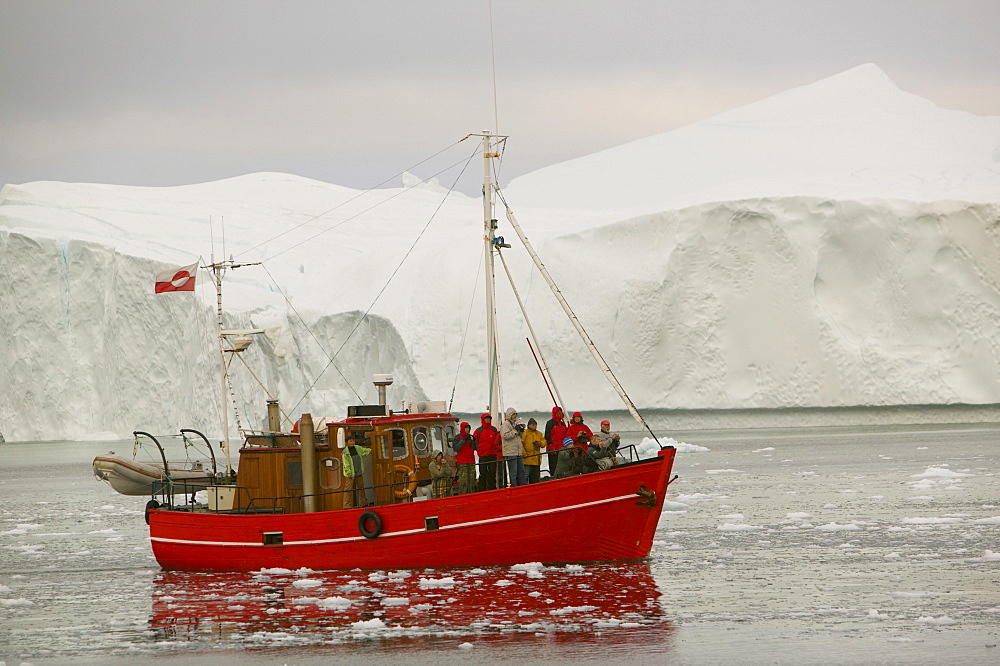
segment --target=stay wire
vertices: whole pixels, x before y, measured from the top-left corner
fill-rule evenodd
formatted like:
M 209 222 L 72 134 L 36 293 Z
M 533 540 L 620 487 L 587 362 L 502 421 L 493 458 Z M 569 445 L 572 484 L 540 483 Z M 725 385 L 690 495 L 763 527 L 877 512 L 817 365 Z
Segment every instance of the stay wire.
M 305 398 L 343 349 L 363 322 L 367 319 L 372 309 L 385 291 L 420 240 L 448 198 L 454 190 L 468 166 L 479 151 L 478 145 L 475 150 L 465 162 L 465 164 L 444 196 L 388 279 L 340 346 L 331 358 L 329 363 L 321 371 L 296 404 L 291 408 L 293 414 L 298 406 Z
M 423 180 L 415 183 L 353 215 L 346 218 L 338 223 L 320 231 L 313 235 L 301 241 L 282 250 L 262 261 L 269 261 L 279 256 L 313 240 L 326 233 L 333 230 L 346 223 L 406 193 L 410 190 L 423 184 Z M 433 178 L 454 168 L 463 163 L 462 159 L 442 169 L 431 176 Z M 255 247 L 260 247 L 263 243 Z
M 267 269 L 266 265 L 262 264 L 263 269 L 285 301 L 288 307 L 316 343 L 319 348 L 333 365 L 346 384 L 360 401 L 362 400 L 358 392 L 340 369 L 334 362 L 334 359 L 326 351 L 326 347 L 317 337 L 312 329 L 296 309 L 287 296 Z M 289 413 L 294 413 L 294 409 Z M 295 406 L 297 407 L 301 400 Z M 287 417 L 291 421 L 291 417 Z
M 485 246 L 483 253 L 481 253 L 478 264 L 477 273 L 474 283 L 477 288 L 473 290 L 473 294 L 470 300 L 469 310 L 460 348 L 460 353 L 456 369 L 455 377 L 449 405 L 449 412 L 451 411 L 453 404 L 462 362 L 464 355 L 464 350 L 475 302 L 475 296 L 478 290 L 479 280 L 482 270 L 484 264 L 483 257 L 485 253 Z
M 235 256 L 241 257 L 298 229 L 374 191 L 382 186 L 399 178 L 404 174 L 409 172 L 449 150 L 469 138 L 470 134 L 438 151 L 432 155 L 367 189 L 327 210 L 312 217 L 240 253 Z

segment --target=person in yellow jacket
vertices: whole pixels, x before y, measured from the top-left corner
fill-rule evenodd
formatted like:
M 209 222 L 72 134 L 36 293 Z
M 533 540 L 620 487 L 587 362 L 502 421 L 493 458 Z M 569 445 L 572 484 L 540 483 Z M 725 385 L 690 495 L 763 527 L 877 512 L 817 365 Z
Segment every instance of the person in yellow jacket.
M 521 436 L 522 446 L 522 454 L 524 458 L 524 464 L 527 474 L 529 484 L 537 483 L 540 479 L 540 470 L 541 458 L 540 453 L 546 442 L 543 434 L 537 430 L 537 421 L 533 418 L 531 418 Z

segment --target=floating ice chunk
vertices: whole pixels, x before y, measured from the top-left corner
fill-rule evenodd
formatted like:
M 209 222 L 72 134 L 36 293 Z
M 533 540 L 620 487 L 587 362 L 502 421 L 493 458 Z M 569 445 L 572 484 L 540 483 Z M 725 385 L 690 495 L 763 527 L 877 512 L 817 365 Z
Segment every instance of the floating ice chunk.
M 900 553 L 896 552 L 892 552 L 887 554 L 883 556 L 885 560 L 886 559 L 897 559 L 901 557 Z
M 528 563 L 523 563 L 512 565 L 510 569 L 517 571 L 536 571 L 544 568 L 544 565 L 540 562 L 526 562 Z
M 302 589 L 306 589 L 316 587 L 323 585 L 323 581 L 318 580 L 314 579 L 309 579 L 307 578 L 294 581 L 291 586 Z
M 541 593 L 537 591 L 533 591 L 528 594 L 528 596 L 534 597 L 538 597 L 541 596 L 542 593 Z
M 794 512 L 792 513 L 787 513 L 785 517 L 787 520 L 796 521 L 800 521 L 812 518 L 811 514 L 804 512 Z
M 565 571 L 580 572 L 584 571 L 584 566 L 577 564 L 569 564 L 565 566 Z
M 711 450 L 706 447 L 677 441 L 669 437 L 661 437 L 658 442 L 648 437 L 642 440 L 636 448 L 636 452 L 639 458 L 646 458 L 655 456 L 662 446 L 671 446 L 681 453 L 690 453 L 705 452 Z
M 474 647 L 472 643 L 467 642 L 459 645 L 459 649 L 467 650 L 471 650 Z
M 16 599 L 0 599 L 0 607 L 8 608 L 13 607 L 18 607 L 29 606 L 33 605 L 33 602 L 27 599 L 23 598 L 18 598 Z
M 705 470 L 705 473 L 713 475 L 722 474 L 745 474 L 746 472 L 741 470 L 733 469 L 714 469 L 712 470 Z
M 860 527 L 854 523 L 841 524 L 834 522 L 832 522 L 827 524 L 816 527 L 815 530 L 832 532 L 839 531 L 853 531 L 860 530 Z
M 413 605 L 412 604 L 408 611 L 412 614 L 417 614 L 422 613 L 433 608 L 433 604 L 427 603 L 419 604 Z
M 971 521 L 972 523 L 977 524 L 1000 524 L 1000 516 L 994 516 L 987 518 L 979 519 Z
M 373 572 L 368 575 L 368 580 L 371 582 L 377 582 L 383 580 L 388 576 L 380 572 Z
M 830 503 L 823 505 L 823 508 L 828 509 L 835 509 L 839 508 L 839 506 L 835 504 Z
M 744 522 L 745 518 L 744 514 L 740 513 L 732 514 L 721 515 L 717 516 L 717 519 L 730 521 L 735 522 Z
M 745 524 L 725 523 L 717 526 L 717 530 L 722 531 L 751 531 L 764 529 L 765 527 Z
M 956 624 L 956 621 L 945 615 L 936 618 L 931 616 L 920 616 L 916 621 L 921 623 L 925 623 L 937 626 Z
M 513 585 L 515 584 L 512 580 L 502 579 L 497 581 L 493 584 L 496 586 L 501 586 L 501 587 Z
M 352 605 L 352 601 L 343 597 L 336 596 L 318 600 L 317 604 L 319 607 L 331 609 L 344 609 Z
M 374 619 L 354 622 L 350 625 L 355 629 L 386 629 L 386 624 L 381 619 L 377 618 L 372 618 Z
M 753 453 L 764 452 L 769 451 L 773 451 L 776 449 L 773 447 L 768 447 L 759 449 L 753 451 Z
M 701 493 L 687 494 L 682 494 L 677 496 L 677 501 L 688 504 L 714 501 L 718 496 Z
M 404 570 L 397 570 L 388 574 L 388 578 L 392 580 L 400 580 L 408 578 L 412 575 L 411 572 Z
M 276 575 L 285 574 L 293 574 L 292 570 L 284 568 L 263 568 L 257 573 L 264 574 L 278 574 Z
M 926 598 L 935 596 L 933 593 L 924 591 L 919 592 L 894 592 L 890 595 L 895 598 L 909 599 Z
M 597 609 L 597 607 L 585 605 L 586 606 L 577 606 L 575 607 L 571 606 L 549 611 L 550 615 L 563 615 L 589 612 Z
M 113 528 L 106 528 L 108 529 L 90 531 L 88 534 L 113 534 L 117 531 Z
M 926 469 L 923 473 L 911 475 L 911 478 L 925 479 L 926 478 L 955 478 L 970 477 L 974 476 L 973 474 L 953 471 L 944 466 L 933 466 Z
M 915 517 L 911 518 L 904 518 L 901 522 L 905 524 L 931 525 L 932 524 L 955 524 L 964 522 L 963 518 L 951 517 Z
M 397 606 L 408 605 L 410 602 L 409 598 L 403 597 L 385 597 L 379 600 L 382 606 Z
M 452 577 L 444 577 L 446 578 L 437 579 L 421 578 L 419 581 L 419 587 L 424 589 L 441 588 L 450 588 L 456 585 L 457 581 Z
M 877 619 L 886 619 L 891 617 L 891 615 L 887 614 L 880 613 L 876 610 L 872 609 L 868 611 L 867 616 L 868 618 Z
M 469 576 L 470 575 L 482 575 L 487 573 L 487 571 L 478 567 L 467 572 Z
M 637 628 L 643 625 L 637 622 L 624 622 L 619 625 L 619 626 L 623 628 Z

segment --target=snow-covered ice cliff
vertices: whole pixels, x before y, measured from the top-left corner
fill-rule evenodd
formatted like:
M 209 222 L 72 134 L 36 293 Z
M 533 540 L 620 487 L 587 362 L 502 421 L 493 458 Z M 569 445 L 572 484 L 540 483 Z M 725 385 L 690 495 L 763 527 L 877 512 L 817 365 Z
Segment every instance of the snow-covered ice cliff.
M 897 89 L 880 70 L 868 65 L 666 134 L 540 170 L 514 180 L 504 192 L 541 256 L 633 398 L 642 407 L 691 409 L 969 403 L 1000 403 L 1000 119 L 944 110 Z M 268 333 L 245 359 L 289 411 L 340 416 L 347 404 L 374 400 L 370 374 L 393 372 L 390 400 L 455 397 L 455 410 L 474 411 L 485 405 L 481 271 L 481 201 L 453 193 L 439 209 L 444 190 L 432 184 L 367 193 L 284 174 L 256 174 L 171 189 L 42 182 L 3 187 L 0 199 L 0 431 L 8 440 L 76 438 L 102 432 L 171 432 L 186 426 L 215 432 L 221 398 L 212 335 L 214 291 L 204 275 L 196 294 L 152 294 L 153 273 L 209 255 L 209 216 L 225 220 L 227 254 L 265 265 L 235 270 L 226 285 L 227 325 L 263 327 Z M 608 407 L 616 400 L 538 276 L 514 247 L 506 255 L 565 400 L 578 410 Z M 547 408 L 549 399 L 524 340 L 527 330 L 498 272 L 505 401 L 526 410 Z M 237 367 L 238 409 L 243 425 L 260 426 L 264 393 Z M 500 214 L 502 236 L 515 238 Z

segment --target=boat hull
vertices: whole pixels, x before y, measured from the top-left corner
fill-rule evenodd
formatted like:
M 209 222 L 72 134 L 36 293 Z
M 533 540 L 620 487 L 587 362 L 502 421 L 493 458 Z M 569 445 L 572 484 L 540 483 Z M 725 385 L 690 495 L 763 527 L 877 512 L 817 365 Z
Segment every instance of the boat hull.
M 288 514 L 235 514 L 156 510 L 148 511 L 152 549 L 163 569 L 202 571 L 250 571 L 273 568 L 325 570 L 329 569 L 503 565 L 534 561 L 550 563 L 643 558 L 649 555 L 676 450 L 668 447 L 651 459 L 594 473 L 513 488 L 371 508 L 381 518 L 381 533 L 373 539 L 361 535 L 358 522 L 365 509 Z

